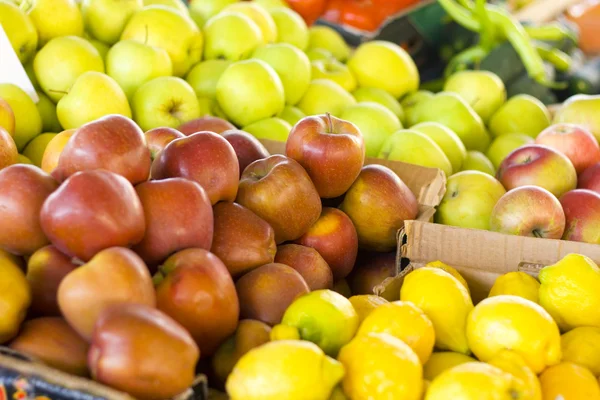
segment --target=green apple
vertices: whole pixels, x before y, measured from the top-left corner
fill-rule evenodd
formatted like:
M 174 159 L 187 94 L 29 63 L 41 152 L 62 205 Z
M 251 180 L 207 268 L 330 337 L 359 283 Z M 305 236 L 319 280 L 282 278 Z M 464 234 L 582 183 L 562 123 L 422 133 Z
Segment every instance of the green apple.
M 199 98 L 216 99 L 216 90 L 217 82 L 225 70 L 232 62 L 225 60 L 206 60 L 195 65 L 190 71 L 186 77 L 186 81 L 190 84 Z
M 309 40 L 308 28 L 303 18 L 296 12 L 290 8 L 278 7 L 269 10 L 277 29 L 277 37 L 276 41 L 279 43 L 287 43 L 295 46 L 304 52 L 307 49 Z
M 4 30 L 10 42 L 12 47 L 22 64 L 27 62 L 32 58 L 36 51 L 38 43 L 38 34 L 35 26 L 29 16 L 16 5 L 7 1 L 0 1 L 0 24 Z
M 223 11 L 228 12 L 239 12 L 251 18 L 257 25 L 261 31 L 264 44 L 274 43 L 277 39 L 277 27 L 273 19 L 267 10 L 253 2 L 237 2 L 226 7 Z
M 368 87 L 363 87 L 355 90 L 352 94 L 358 102 L 375 102 L 380 104 L 387 108 L 391 111 L 398 117 L 402 124 L 405 124 L 405 116 L 403 108 L 397 100 L 387 92 L 381 89 Z
M 258 48 L 263 42 L 263 37 L 260 29 L 254 21 L 244 14 L 237 12 L 223 12 L 208 20 L 204 27 L 205 42 L 204 57 L 206 60 L 221 59 L 232 61 L 244 60 L 250 57 L 256 48 Z
M 216 15 L 220 12 L 226 7 L 240 0 L 191 0 L 189 3 L 189 8 L 190 14 L 192 18 L 201 29 L 209 19 Z
M 21 3 L 21 8 L 26 10 L 38 33 L 38 46 L 42 47 L 52 39 L 64 36 L 83 36 L 84 32 L 84 23 L 82 15 L 76 0 L 28 0 Z
M 286 105 L 294 105 L 298 103 L 308 88 L 311 81 L 311 66 L 307 55 L 297 48 L 287 43 L 279 43 L 262 46 L 258 48 L 253 54 L 252 58 L 258 59 L 267 63 L 276 71 L 280 78 L 284 89 Z
M 353 75 L 348 66 L 334 59 L 324 61 L 315 61 L 311 62 L 312 79 L 328 79 L 337 83 L 348 92 L 352 92 L 356 89 L 357 85 L 356 79 Z
M 289 8 L 289 5 L 287 4 L 285 0 L 253 0 L 255 3 L 261 6 L 269 11 L 272 9 L 277 8 Z
M 519 133 L 526 134 L 534 138 L 551 124 L 551 116 L 546 106 L 535 97 L 525 94 L 520 94 L 512 97 L 494 113 L 489 122 L 489 128 L 493 136 L 497 137 L 504 134 L 513 133 Z
M 467 228 L 489 230 L 491 213 L 496 203 L 506 192 L 501 183 L 494 177 L 479 171 L 464 171 L 453 175 L 448 178 L 446 192 L 441 202 L 435 215 L 435 222 L 441 224 Z
M 330 80 L 324 79 L 311 80 L 309 87 L 303 97 L 297 105 L 300 110 L 307 115 L 315 115 L 329 113 L 335 116 L 340 116 L 345 108 L 357 104 L 353 96 L 338 84 Z
M 494 139 L 491 144 L 486 153 L 487 156 L 494 166 L 496 170 L 505 158 L 514 150 L 526 144 L 533 144 L 534 140 L 531 136 L 518 133 L 514 133 L 510 134 L 501 135 Z
M 339 116 L 341 119 L 351 122 L 357 126 L 361 132 L 364 140 L 367 157 L 377 157 L 385 141 L 395 132 L 403 128 L 401 123 L 395 114 L 385 107 L 378 103 L 370 102 L 362 102 L 345 108 Z
M 34 61 L 34 72 L 41 88 L 53 102 L 57 103 L 69 90 L 79 76 L 88 71 L 104 72 L 104 63 L 99 53 L 93 45 L 88 41 L 82 38 L 74 36 L 64 36 L 53 39 L 36 54 Z
M 309 58 L 309 60 L 314 61 L 321 61 L 319 60 L 327 61 L 332 59 L 336 59 L 333 55 L 332 53 L 327 50 L 318 48 L 314 49 L 311 49 L 306 51 L 306 53 Z
M 152 46 L 162 48 L 167 51 L 172 61 L 173 75 L 178 76 L 184 76 L 194 64 L 200 61 L 203 50 L 203 37 L 198 27 L 191 18 L 170 7 L 162 5 L 153 5 L 145 7 L 133 15 L 126 25 L 121 36 L 121 40 L 134 40 Z
M 460 171 L 467 155 L 466 148 L 456 133 L 449 128 L 441 124 L 434 122 L 425 122 L 413 126 L 409 129 L 423 133 L 435 142 L 444 152 L 452 166 L 452 172 L 455 173 Z
M 341 35 L 331 27 L 315 25 L 310 27 L 308 31 L 309 35 L 309 40 L 307 50 L 320 49 L 326 50 L 332 54 L 338 61 L 346 62 L 350 56 L 351 51 L 350 48 Z
M 598 111 L 600 108 L 600 96 L 596 95 L 588 95 L 581 94 L 572 96 L 564 102 L 554 115 L 554 123 L 569 123 L 583 126 L 583 127 L 588 129 L 596 138 L 600 143 L 600 115 Z
M 91 39 L 87 39 L 96 49 L 104 62 L 106 61 L 106 57 L 110 49 L 110 47 L 106 44 L 96 39 L 89 38 Z
M 22 152 L 25 157 L 30 160 L 32 164 L 37 166 L 41 168 L 42 161 L 45 150 L 48 144 L 53 138 L 57 136 L 57 133 L 46 132 L 48 133 L 43 133 L 37 136 L 28 143 Z
M 163 48 L 154 47 L 132 40 L 125 40 L 117 43 L 110 49 L 106 59 L 106 73 L 116 81 L 121 87 L 129 99 L 131 99 L 136 90 L 143 84 L 155 78 L 162 76 L 172 76 L 172 65 L 171 60 L 167 52 Z
M 68 94 L 62 97 L 58 103 L 56 109 L 57 115 L 60 123 L 64 129 L 71 129 L 78 128 L 84 124 L 95 120 L 103 116 L 111 114 L 119 114 L 131 118 L 132 114 L 126 95 L 116 81 L 107 75 L 99 72 L 89 71 L 84 73 L 75 81 Z
M 496 170 L 492 162 L 481 152 L 472 150 L 467 152 L 466 158 L 462 166 L 462 171 L 471 171 L 473 170 L 482 172 L 495 177 Z
M 13 137 L 18 150 L 21 151 L 30 140 L 42 132 L 42 121 L 35 103 L 28 94 L 15 84 L 5 83 L 0 83 L 0 97 L 8 103 L 12 110 L 15 118 L 15 127 Z
M 189 15 L 189 11 L 185 3 L 181 0 L 143 0 L 143 6 L 156 5 L 162 5 L 170 7 L 186 15 Z
M 81 9 L 86 29 L 93 37 L 107 44 L 112 45 L 118 41 L 124 29 L 126 24 L 132 15 L 143 7 L 143 0 L 81 0 Z
M 287 139 L 292 128 L 292 125 L 282 119 L 276 117 L 272 117 L 255 122 L 242 128 L 242 130 L 248 132 L 258 139 L 265 139 L 285 142 Z
M 235 62 L 225 70 L 218 82 L 216 95 L 219 106 L 229 120 L 238 126 L 247 126 L 255 122 L 278 115 L 283 109 L 285 105 L 285 96 L 282 82 L 275 70 L 264 61 L 256 59 Z
M 18 164 L 25 164 L 34 165 L 32 161 L 27 157 L 21 154 L 19 154 L 18 157 Z
M 56 111 L 56 106 L 43 92 L 37 91 L 37 94 L 39 99 L 36 105 L 40 116 L 42 121 L 42 132 L 53 132 L 58 133 L 62 131 L 63 129 L 58 119 Z
M 441 169 L 449 177 L 452 173 L 452 166 L 449 160 L 441 148 L 433 140 L 423 133 L 414 130 L 402 129 L 394 133 L 387 138 L 383 144 L 377 158 L 393 161 L 398 161 L 428 167 Z
M 216 104 L 216 100 L 204 97 L 198 97 L 198 99 L 200 114 L 199 112 L 200 117 L 207 116 L 211 116 L 215 115 L 213 110 Z
M 298 108 L 293 106 L 286 106 L 281 113 L 276 116 L 281 119 L 287 122 L 292 126 L 293 126 L 302 119 L 307 116 Z
M 406 95 L 400 102 L 402 107 L 405 114 L 405 121 L 407 126 L 412 126 L 418 123 L 416 120 L 416 116 L 413 111 L 418 104 L 431 98 L 434 96 L 434 93 L 426 90 L 419 90 L 419 91 Z

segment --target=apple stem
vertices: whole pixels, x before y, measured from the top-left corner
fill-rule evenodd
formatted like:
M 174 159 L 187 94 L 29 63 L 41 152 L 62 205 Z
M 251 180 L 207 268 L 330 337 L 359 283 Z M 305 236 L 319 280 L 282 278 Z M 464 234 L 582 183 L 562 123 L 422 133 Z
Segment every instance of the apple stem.
M 333 132 L 333 122 L 331 116 L 331 115 L 328 111 L 326 114 L 326 120 L 328 124 L 328 130 L 329 132 Z
M 539 230 L 538 229 L 534 229 L 532 232 L 534 236 L 534 237 L 539 238 L 543 238 L 543 236 Z
M 160 270 L 155 274 L 153 275 L 152 280 L 153 284 L 155 287 L 157 286 L 164 280 L 165 276 Z
M 47 91 L 55 93 L 60 93 L 66 95 L 68 94 L 68 91 L 56 90 L 50 89 Z

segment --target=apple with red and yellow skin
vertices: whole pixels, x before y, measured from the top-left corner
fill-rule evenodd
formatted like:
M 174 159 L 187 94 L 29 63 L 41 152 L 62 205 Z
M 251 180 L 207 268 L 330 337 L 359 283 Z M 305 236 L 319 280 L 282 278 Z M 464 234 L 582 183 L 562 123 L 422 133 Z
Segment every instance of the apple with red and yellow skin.
M 363 167 L 358 177 L 346 194 L 340 208 L 351 220 L 357 232 L 359 247 L 365 250 L 371 250 L 381 252 L 387 252 L 396 248 L 396 238 L 397 232 L 403 225 L 405 220 L 415 219 L 418 213 L 418 204 L 415 196 L 401 179 L 390 169 L 384 166 L 375 164 Z
M 229 272 L 234 278 L 262 265 L 273 262 L 277 250 L 273 228 L 265 221 L 247 208 L 239 204 L 231 202 L 220 202 L 213 207 L 214 217 L 214 233 L 211 251 L 225 264 Z
M 18 336 L 9 344 L 10 348 L 37 359 L 49 366 L 70 374 L 85 377 L 89 376 L 87 365 L 88 344 L 62 317 L 43 317 L 24 321 Z
M 11 107 L 6 100 L 0 98 L 0 128 L 4 128 L 11 136 L 14 135 L 15 125 L 16 122 L 14 113 Z
M 59 160 L 61 154 L 68 142 L 71 137 L 76 131 L 76 129 L 69 129 L 61 132 L 51 139 L 43 153 L 41 167 L 45 172 L 50 173 L 58 166 Z
M 148 180 L 151 163 L 150 152 L 147 146 L 143 131 L 130 119 L 121 115 L 108 115 L 86 124 L 77 129 L 65 146 L 59 158 L 58 164 L 52 175 L 61 182 L 76 172 L 99 169 L 107 170 L 123 176 L 134 184 Z
M 178 323 L 164 313 L 147 305 L 135 304 L 124 304 L 106 309 L 99 317 L 95 327 L 88 356 L 88 365 L 92 376 L 96 381 L 128 393 L 139 400 L 161 400 L 173 397 L 182 393 L 192 385 L 195 377 L 195 368 L 201 352 L 189 333 Z
M 365 144 L 361 133 L 355 124 L 334 117 L 329 114 L 305 117 L 294 126 L 289 135 L 286 145 L 286 156 L 295 160 L 307 171 L 321 198 L 334 198 L 340 196 L 348 190 L 359 174 L 364 163 L 365 155 Z
M 321 200 L 309 176 L 299 163 L 292 159 L 281 155 L 273 155 L 265 159 L 258 160 L 250 164 L 244 171 L 241 177 L 236 202 L 248 208 L 272 226 L 274 230 L 276 243 L 298 239 L 317 221 L 322 210 Z
M 42 228 L 47 237 L 61 252 L 84 261 L 88 261 L 103 249 L 116 246 L 128 247 L 137 244 L 145 237 L 145 220 L 141 202 L 134 188 L 128 180 L 121 176 L 106 170 L 79 171 L 70 177 L 46 199 L 39 214 Z
M 560 203 L 556 197 L 547 190 L 537 186 L 522 186 L 510 190 L 501 197 L 493 208 L 490 218 L 490 230 L 506 234 L 553 239 L 560 239 L 565 229 L 565 214 Z
M 159 269 L 160 273 L 154 276 L 156 287 L 157 307 L 185 327 L 194 339 L 201 350 L 203 357 L 212 355 L 221 343 L 235 331 L 238 322 L 240 306 L 233 281 L 226 267 L 220 259 L 208 250 L 194 248 L 181 251 L 170 256 Z
M 58 188 L 59 184 L 55 179 L 37 167 L 24 164 L 15 164 L 0 170 L 0 219 L 2 223 L 2 229 L 0 229 L 0 248 L 17 255 L 29 255 L 50 243 L 40 224 L 40 211 L 48 196 Z
M 7 130 L 0 126 L 0 170 L 10 165 L 17 163 L 19 154 L 15 143 L 12 137 Z
M 351 289 L 353 295 L 374 294 L 374 288 L 388 278 L 396 276 L 397 269 L 396 264 L 396 251 L 386 253 L 368 252 L 359 252 L 356 263 L 351 274 L 347 279 L 349 281 Z M 386 298 L 386 300 L 391 301 L 397 300 L 398 295 L 396 292 L 396 298 Z
M 578 188 L 583 189 L 588 189 L 596 192 L 600 194 L 600 162 L 593 165 L 588 168 L 579 176 L 578 183 Z
M 91 339 L 93 328 L 101 312 L 112 305 L 130 303 L 143 304 L 153 307 L 157 304 L 152 278 L 142 259 L 129 249 L 121 247 L 112 247 L 101 251 L 93 257 L 90 261 L 69 273 L 62 281 L 59 286 L 57 296 L 59 306 L 62 314 L 69 324 L 83 337 L 87 340 Z
M 153 162 L 151 172 L 153 179 L 163 179 L 175 177 L 187 178 L 200 184 L 206 191 L 212 205 L 220 201 L 234 201 L 237 193 L 240 173 L 237 156 L 231 144 L 221 136 L 213 132 L 204 131 L 195 133 L 187 137 L 175 140 L 169 143 Z
M 356 230 L 350 218 L 341 210 L 334 208 L 325 207 L 316 223 L 301 237 L 296 242 L 296 243 L 316 249 L 328 264 L 332 271 L 334 280 L 344 279 L 351 272 L 356 260 L 358 249 L 358 238 Z
M 591 132 L 582 126 L 565 123 L 558 123 L 547 128 L 538 135 L 535 140 L 535 144 L 545 145 L 559 151 L 568 157 L 578 174 L 582 173 L 585 169 L 596 163 L 600 162 L 600 147 L 597 140 Z
M 566 225 L 563 237 L 564 240 L 568 240 L 596 244 L 600 244 L 600 194 L 590 190 L 584 189 L 578 189 L 567 192 L 560 198 L 560 202 L 563 208 L 566 219 Z
M 65 276 L 79 266 L 73 263 L 71 258 L 62 253 L 54 245 L 49 245 L 41 248 L 32 254 L 28 261 L 26 277 L 30 287 L 32 295 L 32 302 L 30 308 L 30 312 L 35 315 L 42 316 L 60 316 L 61 314 L 57 300 L 57 294 L 58 288 Z
M 204 131 L 208 131 L 213 132 L 219 134 L 226 131 L 237 129 L 234 125 L 227 121 L 221 118 L 213 116 L 205 116 L 189 121 L 179 126 L 178 130 L 187 136 L 199 132 Z
M 275 258 L 275 263 L 285 264 L 296 270 L 303 277 L 311 291 L 322 289 L 331 289 L 333 285 L 333 274 L 330 267 L 318 251 L 313 248 L 297 244 L 286 244 L 278 246 Z
M 238 159 L 240 173 L 240 177 L 243 172 L 248 165 L 257 160 L 266 158 L 270 156 L 270 154 L 263 144 L 260 141 L 250 134 L 244 131 L 236 130 L 230 130 L 222 133 L 222 135 L 233 147 Z
M 185 135 L 177 130 L 173 128 L 167 127 L 158 127 L 150 130 L 144 133 L 146 140 L 147 146 L 150 152 L 151 158 L 153 161 L 159 153 L 173 140 L 185 137 Z
M 544 145 L 532 144 L 523 146 L 515 150 L 508 155 L 501 164 L 497 172 L 497 178 L 507 190 L 522 186 L 533 185 L 541 187 L 547 190 L 558 198 L 567 192 L 575 188 L 577 184 L 577 174 L 575 168 L 569 159 L 565 155 L 554 149 Z

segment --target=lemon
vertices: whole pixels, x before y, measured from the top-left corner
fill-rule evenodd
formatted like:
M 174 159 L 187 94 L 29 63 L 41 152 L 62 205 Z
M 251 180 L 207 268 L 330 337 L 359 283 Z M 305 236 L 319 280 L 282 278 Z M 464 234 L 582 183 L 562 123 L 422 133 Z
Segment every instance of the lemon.
M 468 318 L 466 331 L 469 345 L 472 351 L 479 360 L 486 362 L 493 358 L 500 350 L 505 349 L 513 350 L 522 356 L 535 373 L 541 372 L 545 367 L 557 364 L 561 358 L 560 335 L 559 329 L 551 317 L 542 307 L 535 303 L 517 296 L 507 295 L 501 295 L 488 298 L 479 303 L 473 310 Z
M 590 258 L 577 254 L 569 254 L 555 264 L 543 268 L 538 275 L 541 283 L 539 294 L 540 303 L 556 321 L 561 330 L 567 331 L 579 326 L 593 326 L 600 327 L 600 269 Z
M 445 371 L 455 366 L 469 362 L 477 361 L 474 358 L 460 353 L 452 352 L 434 352 L 429 359 L 424 365 L 424 378 L 428 380 L 432 380 Z
M 375 295 L 356 295 L 349 298 L 350 303 L 351 303 L 358 315 L 360 323 L 374 310 L 381 305 L 389 303 L 387 300 L 382 297 Z
M 539 304 L 539 291 L 540 283 L 533 277 L 523 272 L 510 272 L 497 278 L 489 293 L 489 297 L 500 295 L 514 295 L 519 296 Z
M 433 350 L 435 339 L 435 334 L 432 322 L 420 309 L 410 302 L 396 301 L 381 306 L 371 312 L 371 313 L 362 323 L 359 328 L 357 335 L 364 335 L 372 332 L 379 333 L 387 333 L 401 340 L 410 346 L 418 356 L 421 363 L 427 362 Z
M 508 372 L 520 381 L 520 388 L 519 392 L 523 394 L 521 398 L 529 400 L 542 400 L 541 386 L 537 376 L 526 363 L 522 356 L 511 350 L 502 350 L 493 357 L 489 362 L 489 364 L 499 368 L 506 372 Z
M 563 356 L 562 361 L 572 362 L 587 368 L 596 376 L 600 376 L 600 328 L 594 327 L 578 327 L 562 335 L 561 340 L 561 344 Z
M 344 368 L 341 363 L 325 355 L 319 347 L 312 343 L 305 341 L 273 341 L 253 349 L 240 358 L 226 382 L 226 391 L 232 400 L 328 400 L 334 388 L 340 381 L 344 375 Z
M 540 381 L 544 400 L 600 400 L 600 387 L 594 375 L 586 368 L 570 362 L 564 362 L 546 369 L 540 376 Z
M 441 350 L 448 350 L 468 354 L 469 350 L 465 330 L 467 316 L 474 307 L 468 291 L 459 281 L 450 274 L 438 268 L 424 267 L 411 272 L 406 276 L 400 292 L 400 300 L 412 302 L 425 313 L 433 323 L 435 334 L 435 346 Z
M 424 267 L 439 268 L 449 273 L 457 279 L 469 292 L 470 294 L 470 288 L 469 290 L 468 284 L 461 274 L 454 268 L 438 260 L 438 261 L 429 262 Z
M 340 348 L 353 338 L 359 325 L 359 317 L 349 300 L 343 296 L 331 290 L 325 289 L 314 291 L 297 298 L 285 311 L 281 324 L 297 328 L 302 339 L 315 343 L 328 355 L 336 356 Z
M 407 344 L 397 338 L 385 333 L 370 333 L 365 335 L 359 335 L 341 349 L 338 359 L 345 367 L 346 373 L 342 381 L 342 386 L 344 391 L 351 400 L 385 400 L 389 399 L 400 400 L 420 400 L 423 388 L 422 369 L 417 355 Z
M 14 258 L 2 251 L 0 261 L 0 344 L 5 343 L 17 335 L 21 324 L 25 318 L 27 310 L 31 303 L 31 290 L 25 275 L 17 263 Z

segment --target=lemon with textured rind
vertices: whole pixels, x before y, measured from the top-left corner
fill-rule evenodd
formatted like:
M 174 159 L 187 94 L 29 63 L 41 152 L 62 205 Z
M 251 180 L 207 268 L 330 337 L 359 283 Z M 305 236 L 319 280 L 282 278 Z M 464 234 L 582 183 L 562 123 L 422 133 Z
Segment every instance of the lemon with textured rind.
M 372 311 L 370 315 L 363 321 L 359 328 L 357 335 L 364 335 L 372 332 L 379 333 L 387 333 L 403 341 L 411 347 L 419 357 L 421 363 L 427 362 L 433 350 L 435 339 L 435 334 L 432 322 L 420 309 L 410 302 L 397 301 L 383 305 Z
M 469 354 L 469 349 L 465 330 L 467 316 L 473 308 L 472 300 L 466 288 L 455 278 L 450 274 L 438 268 L 424 267 L 411 272 L 406 276 L 400 291 L 400 300 L 412 302 L 426 314 L 433 323 L 435 334 L 435 345 L 438 349 L 455 351 L 460 353 Z
M 594 375 L 586 368 L 570 362 L 564 362 L 549 368 L 542 373 L 539 378 L 541 384 L 543 399 L 546 400 L 600 400 L 600 387 Z
M 389 303 L 387 300 L 382 297 L 375 295 L 356 295 L 349 298 L 350 303 L 351 303 L 358 315 L 360 323 L 374 310 L 380 306 Z
M 493 357 L 488 363 L 503 370 L 511 374 L 520 381 L 520 392 L 523 394 L 522 399 L 533 400 L 542 400 L 542 396 L 540 383 L 536 375 L 521 356 L 512 350 L 502 350 Z
M 563 356 L 562 361 L 572 362 L 587 368 L 596 376 L 600 376 L 600 328 L 594 327 L 578 327 L 562 335 L 561 340 L 561 344 Z
M 438 260 L 438 261 L 429 262 L 429 263 L 425 265 L 425 267 L 438 268 L 439 268 L 449 273 L 463 284 L 470 294 L 470 290 L 466 281 L 462 276 L 455 268 L 448 265 Z
M 458 365 L 470 362 L 474 362 L 477 360 L 461 353 L 451 352 L 434 352 L 423 366 L 424 370 L 424 378 L 430 380 L 434 379 L 443 372 Z
M 422 371 L 418 356 L 407 344 L 397 338 L 385 333 L 371 333 L 364 335 L 359 335 L 341 349 L 338 359 L 345 367 L 346 373 L 342 381 L 343 392 L 352 400 L 417 400 L 421 399 L 423 386 Z
M 252 349 L 240 359 L 229 376 L 226 383 L 226 389 L 231 400 L 328 400 L 334 388 L 344 376 L 344 368 L 341 363 L 325 355 L 319 347 L 312 343 L 305 341 L 274 341 Z
M 520 271 L 507 273 L 497 278 L 491 289 L 488 297 L 491 297 L 499 295 L 514 295 L 519 296 L 539 304 L 539 291 L 540 283 L 532 276 Z
M 501 350 L 506 349 L 513 350 L 522 356 L 535 373 L 539 373 L 546 367 L 559 363 L 561 358 L 560 333 L 558 327 L 549 314 L 539 305 L 521 297 L 509 295 L 501 295 L 488 298 L 479 303 L 470 314 L 467 323 L 466 332 L 470 349 L 479 360 L 486 362 L 493 358 Z
M 557 322 L 562 331 L 567 331 L 579 326 L 593 326 L 600 327 L 600 268 L 588 257 L 578 254 L 568 254 L 558 262 L 542 269 L 539 274 L 539 279 L 541 283 L 539 294 L 541 304 Z

